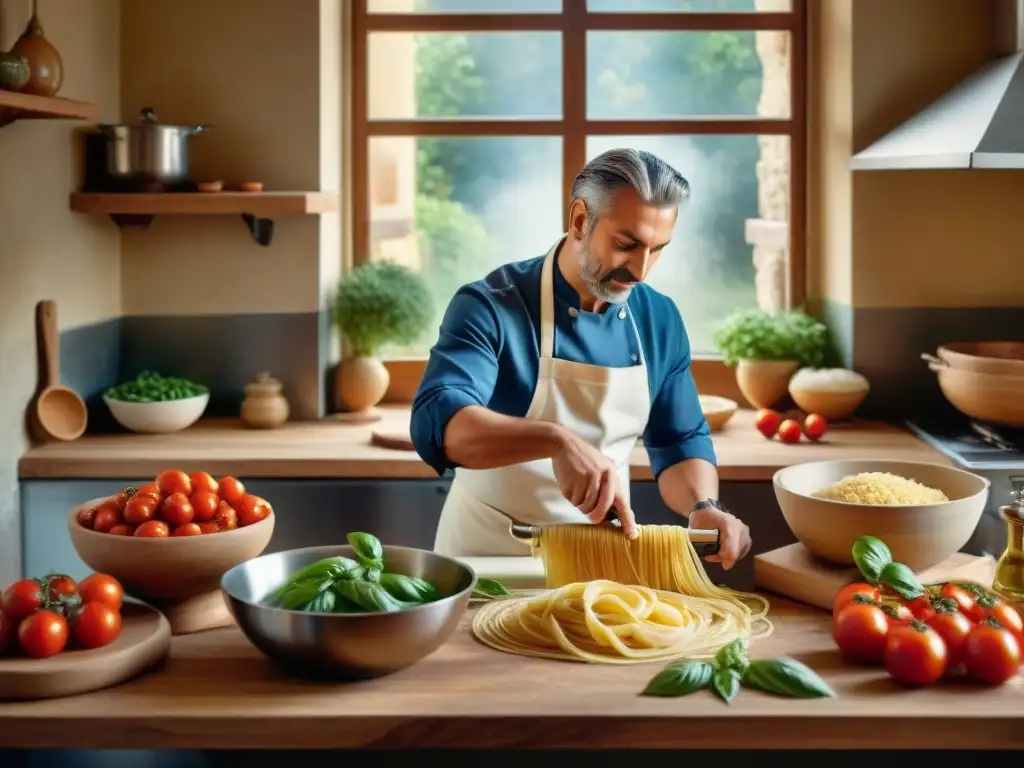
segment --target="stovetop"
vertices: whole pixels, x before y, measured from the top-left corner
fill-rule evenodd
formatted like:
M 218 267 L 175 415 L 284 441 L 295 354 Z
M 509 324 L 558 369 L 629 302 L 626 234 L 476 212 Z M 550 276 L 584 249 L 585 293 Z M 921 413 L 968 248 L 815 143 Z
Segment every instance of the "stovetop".
M 1024 430 L 996 427 L 966 420 L 929 421 L 908 422 L 907 426 L 921 439 L 955 461 L 965 469 L 977 471 L 1024 471 Z

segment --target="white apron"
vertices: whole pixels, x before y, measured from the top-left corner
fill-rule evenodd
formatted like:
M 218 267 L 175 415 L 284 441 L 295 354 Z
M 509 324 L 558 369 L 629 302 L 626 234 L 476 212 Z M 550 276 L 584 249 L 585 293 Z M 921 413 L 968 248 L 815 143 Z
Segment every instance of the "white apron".
M 553 273 L 559 242 L 548 252 L 541 272 L 540 330 L 540 357 L 537 385 L 526 418 L 561 424 L 598 449 L 616 465 L 623 496 L 629 500 L 629 457 L 647 425 L 650 409 L 648 382 L 641 341 L 632 314 L 626 305 L 608 307 L 621 320 L 629 319 L 637 340 L 638 364 L 620 369 L 554 359 L 555 311 Z M 434 549 L 443 554 L 456 557 L 529 555 L 528 545 L 509 536 L 509 518 L 528 524 L 588 523 L 587 518 L 563 496 L 556 481 L 550 458 L 488 470 L 457 468 L 441 514 Z

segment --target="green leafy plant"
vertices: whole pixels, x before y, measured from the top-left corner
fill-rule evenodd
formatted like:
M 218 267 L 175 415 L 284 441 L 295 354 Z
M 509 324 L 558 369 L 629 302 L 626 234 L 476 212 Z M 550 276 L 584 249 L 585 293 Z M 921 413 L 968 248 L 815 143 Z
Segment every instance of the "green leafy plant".
M 709 687 L 728 704 L 736 697 L 744 686 L 779 696 L 794 698 L 831 698 L 836 694 L 819 675 L 807 666 L 791 658 L 770 659 L 749 661 L 747 654 L 746 640 L 739 638 L 719 649 L 712 661 L 681 660 L 664 667 L 648 684 L 641 696 L 678 697 L 688 695 Z
M 338 283 L 332 306 L 334 324 L 351 345 L 355 356 L 374 357 L 384 345 L 391 343 L 405 344 L 414 341 L 426 328 L 434 316 L 433 300 L 422 277 L 403 266 L 387 262 L 371 262 L 355 269 Z
M 734 366 L 741 360 L 777 361 L 788 360 L 797 361 L 801 367 L 819 368 L 829 358 L 831 339 L 828 329 L 824 324 L 802 311 L 770 312 L 759 309 L 748 309 L 731 314 L 717 326 L 713 337 L 716 348 L 722 353 L 726 365 Z
M 905 599 L 913 599 L 922 595 L 925 589 L 915 574 L 908 566 L 894 561 L 891 551 L 885 543 L 876 537 L 862 536 L 852 546 L 852 555 L 856 566 L 866 581 L 874 585 L 882 585 L 888 587 Z

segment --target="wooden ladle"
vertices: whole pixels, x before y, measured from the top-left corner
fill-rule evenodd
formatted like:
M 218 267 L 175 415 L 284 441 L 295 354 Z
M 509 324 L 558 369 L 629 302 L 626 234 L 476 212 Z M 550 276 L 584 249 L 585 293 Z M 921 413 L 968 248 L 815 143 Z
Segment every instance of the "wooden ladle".
M 44 441 L 75 440 L 83 434 L 87 426 L 88 414 L 84 401 L 76 392 L 60 383 L 59 350 L 56 303 L 49 300 L 39 301 L 36 313 L 37 333 L 42 371 L 41 388 L 31 408 L 32 420 L 39 439 Z

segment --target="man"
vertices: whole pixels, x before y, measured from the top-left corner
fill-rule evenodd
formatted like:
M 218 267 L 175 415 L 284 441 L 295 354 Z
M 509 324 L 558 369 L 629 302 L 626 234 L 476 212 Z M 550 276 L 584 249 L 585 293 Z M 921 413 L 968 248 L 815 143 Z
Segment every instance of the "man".
M 643 283 L 671 238 L 679 207 L 689 196 L 689 183 L 673 168 L 649 152 L 621 149 L 606 152 L 589 163 L 573 181 L 569 232 L 545 256 L 509 264 L 460 289 L 449 304 L 413 405 L 411 431 L 417 453 L 440 474 L 453 467 L 456 473 L 441 516 L 434 550 L 454 556 L 523 555 L 523 546 L 508 535 L 509 518 L 533 524 L 600 522 L 612 508 L 618 513 L 624 535 L 634 538 L 638 530 L 629 502 L 629 456 L 642 436 L 663 500 L 695 528 L 720 530 L 721 554 L 709 558 L 729 568 L 750 549 L 749 529 L 717 501 L 718 483 L 715 454 L 691 374 L 689 341 L 678 309 L 671 300 Z

